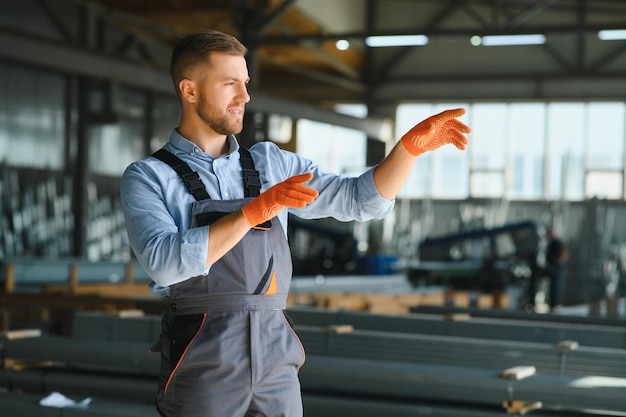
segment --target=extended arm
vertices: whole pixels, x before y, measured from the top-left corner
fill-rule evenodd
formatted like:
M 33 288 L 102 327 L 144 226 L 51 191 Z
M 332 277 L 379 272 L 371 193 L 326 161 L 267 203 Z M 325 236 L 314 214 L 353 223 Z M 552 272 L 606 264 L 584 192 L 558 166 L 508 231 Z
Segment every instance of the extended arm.
M 464 109 L 455 109 L 445 111 L 430 117 L 419 123 L 407 132 L 395 146 L 389 154 L 376 168 L 374 172 L 374 180 L 380 194 L 387 199 L 393 199 L 403 186 L 411 172 L 418 156 L 425 152 L 434 150 L 446 144 L 452 144 L 463 151 L 468 141 L 464 134 L 469 133 L 472 129 L 456 119 L 466 113 Z

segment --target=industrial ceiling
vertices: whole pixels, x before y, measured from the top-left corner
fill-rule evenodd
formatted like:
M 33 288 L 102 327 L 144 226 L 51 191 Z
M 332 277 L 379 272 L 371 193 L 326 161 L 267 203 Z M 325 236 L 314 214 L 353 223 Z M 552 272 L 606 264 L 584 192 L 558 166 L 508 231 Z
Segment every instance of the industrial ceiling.
M 359 102 L 368 104 L 371 114 L 390 115 L 389 109 L 399 102 L 413 100 L 572 100 L 623 99 L 626 95 L 626 40 L 600 40 L 599 30 L 626 29 L 626 1 L 622 0 L 90 0 L 25 0 L 11 6 L 26 8 L 46 16 L 46 25 L 54 26 L 59 38 L 75 51 L 93 50 L 125 64 L 136 62 L 149 80 L 149 70 L 165 75 L 171 47 L 181 35 L 198 30 L 213 28 L 235 35 L 248 46 L 252 89 L 266 96 L 324 106 L 339 102 Z M 41 59 L 48 49 L 40 46 L 38 54 L 2 51 L 3 46 L 27 39 L 32 44 L 32 32 L 39 30 L 13 25 L 0 17 L 0 53 L 31 61 Z M 470 41 L 473 36 L 501 35 L 538 34 L 545 36 L 545 43 L 537 45 L 509 46 L 474 46 Z M 364 38 L 374 35 L 416 35 L 427 35 L 428 43 L 422 46 L 374 48 L 365 45 Z M 97 21 L 88 32 L 77 32 L 67 19 L 76 7 L 85 10 L 82 20 L 90 19 Z M 125 30 L 125 35 L 101 35 L 100 22 Z M 348 40 L 349 48 L 341 51 L 335 46 L 338 40 Z M 58 62 L 47 60 L 46 65 L 63 65 Z M 166 77 L 157 77 L 152 84 L 160 83 Z M 82 56 L 81 65 L 90 65 Z M 102 64 L 93 64 L 95 71 Z
M 587 98 L 624 97 L 626 90 L 626 41 L 601 41 L 596 34 L 603 29 L 626 29 L 626 1 L 618 0 L 265 0 L 98 0 L 107 8 L 150 22 L 151 34 L 168 43 L 175 41 L 174 32 L 185 33 L 206 28 L 214 28 L 239 36 L 252 51 L 252 68 L 258 68 L 256 88 L 271 95 L 312 102 L 329 101 L 364 101 L 371 104 L 415 99 L 546 98 Z M 474 46 L 469 42 L 473 35 L 544 34 L 547 42 L 541 45 L 500 47 Z M 363 41 L 368 35 L 424 34 L 429 37 L 428 45 L 411 47 L 366 48 Z M 336 48 L 336 40 L 348 39 L 351 48 L 341 51 Z

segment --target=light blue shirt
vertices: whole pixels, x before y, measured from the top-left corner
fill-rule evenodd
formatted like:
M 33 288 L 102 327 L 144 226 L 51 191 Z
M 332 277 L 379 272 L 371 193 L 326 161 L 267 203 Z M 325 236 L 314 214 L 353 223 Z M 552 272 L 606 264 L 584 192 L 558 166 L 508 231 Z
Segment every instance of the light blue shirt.
M 155 294 L 168 295 L 168 286 L 195 276 L 208 274 L 210 267 L 205 267 L 211 226 L 189 228 L 191 221 L 191 205 L 195 200 L 172 168 L 154 157 L 147 157 L 130 165 L 123 174 L 121 182 L 121 200 L 130 244 L 140 263 L 156 283 L 150 287 Z M 311 172 L 313 176 L 312 180 L 305 184 L 319 191 L 319 197 L 304 209 L 289 209 L 290 213 L 305 219 L 333 217 L 341 221 L 364 221 L 385 216 L 393 209 L 394 201 L 386 199 L 379 194 L 373 180 L 373 168 L 358 177 L 354 177 L 325 173 L 311 161 L 291 152 L 282 150 L 270 142 L 260 142 L 249 148 L 259 174 L 262 187 L 261 192 L 295 175 Z M 197 146 L 183 137 L 175 129 L 164 149 L 176 155 L 198 173 L 212 199 L 244 199 L 243 182 L 238 150 L 239 145 L 233 135 L 228 137 L 229 151 L 217 158 L 205 153 Z M 284 209 L 278 216 L 286 233 L 288 212 Z

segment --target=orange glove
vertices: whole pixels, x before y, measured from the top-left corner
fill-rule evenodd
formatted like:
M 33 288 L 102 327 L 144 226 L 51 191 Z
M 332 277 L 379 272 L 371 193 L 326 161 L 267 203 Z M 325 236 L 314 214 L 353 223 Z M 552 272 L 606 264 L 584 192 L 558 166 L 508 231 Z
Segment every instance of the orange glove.
M 254 199 L 243 207 L 242 211 L 246 219 L 251 226 L 255 227 L 273 218 L 282 210 L 288 207 L 295 208 L 303 208 L 314 200 L 318 195 L 317 191 L 302 184 L 303 183 L 309 181 L 313 176 L 312 172 L 291 177 L 284 181 L 273 186 Z
M 468 126 L 456 119 L 466 113 L 464 108 L 459 108 L 452 110 L 447 110 L 426 119 L 415 126 L 404 135 L 401 139 L 401 143 L 410 154 L 417 156 L 427 151 L 435 150 L 443 145 L 451 143 L 459 149 L 464 150 L 468 141 L 463 133 L 470 133 L 471 129 Z

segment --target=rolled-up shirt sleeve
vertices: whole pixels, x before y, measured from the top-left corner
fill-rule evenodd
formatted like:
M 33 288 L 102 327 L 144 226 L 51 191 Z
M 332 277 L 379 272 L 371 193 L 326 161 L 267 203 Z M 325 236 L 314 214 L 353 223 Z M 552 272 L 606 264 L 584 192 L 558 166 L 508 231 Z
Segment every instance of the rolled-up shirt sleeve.
M 253 149 L 260 151 L 264 149 L 269 154 L 261 156 L 260 161 L 270 161 L 278 159 L 272 172 L 277 172 L 280 166 L 284 179 L 296 175 L 308 172 L 313 174 L 312 180 L 305 184 L 317 190 L 320 194 L 315 201 L 303 209 L 291 209 L 288 211 L 299 217 L 310 219 L 332 217 L 340 221 L 366 221 L 374 219 L 381 219 L 391 212 L 396 200 L 388 200 L 381 195 L 376 187 L 373 174 L 374 168 L 367 170 L 361 176 L 356 177 L 324 172 L 318 165 L 307 159 L 290 152 L 277 150 L 276 144 L 266 143 L 256 145 Z
M 151 287 L 156 294 L 166 294 L 169 286 L 196 276 L 209 274 L 210 266 L 206 267 L 210 226 L 190 228 L 191 220 L 191 207 L 195 200 L 192 194 L 186 189 L 177 173 L 169 166 L 153 157 L 147 157 L 130 165 L 123 174 L 121 182 L 121 200 L 130 244 L 139 262 L 156 284 Z M 333 217 L 341 221 L 363 221 L 382 218 L 392 210 L 395 201 L 382 198 L 375 185 L 372 168 L 358 177 L 353 177 L 323 172 L 317 164 L 294 153 L 282 150 L 269 141 L 254 144 L 250 150 L 261 180 L 262 192 L 292 176 L 308 172 L 313 173 L 313 179 L 306 184 L 319 191 L 319 197 L 311 204 L 303 209 L 282 210 L 279 216 L 286 238 L 288 211 L 299 217 L 309 219 Z M 231 151 L 216 159 L 199 151 L 197 147 L 174 132 L 166 147 L 172 152 L 176 152 L 199 175 L 212 198 L 225 199 L 241 199 L 244 195 L 241 167 L 235 139 L 231 138 Z
M 121 202 L 130 244 L 139 262 L 159 287 L 165 287 L 208 272 L 208 268 L 205 267 L 208 247 L 208 227 L 200 227 L 183 230 L 176 225 L 189 220 L 185 213 L 190 211 L 192 201 L 181 201 L 178 206 L 168 208 L 164 202 L 176 197 L 167 193 L 176 193 L 180 186 L 180 182 L 171 168 L 163 164 L 160 166 L 139 162 L 129 166 L 123 174 L 121 184 Z M 159 169 L 170 170 L 171 172 L 155 172 Z

